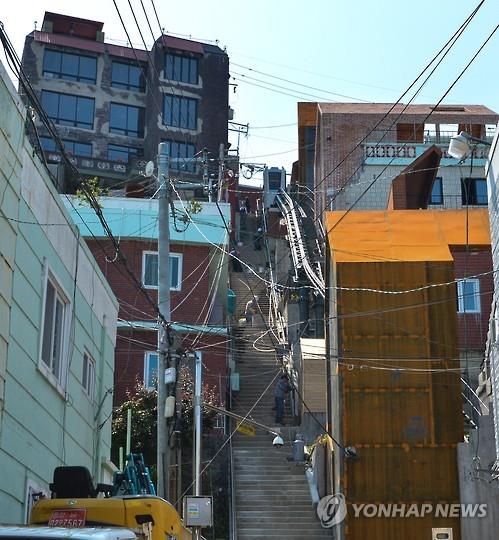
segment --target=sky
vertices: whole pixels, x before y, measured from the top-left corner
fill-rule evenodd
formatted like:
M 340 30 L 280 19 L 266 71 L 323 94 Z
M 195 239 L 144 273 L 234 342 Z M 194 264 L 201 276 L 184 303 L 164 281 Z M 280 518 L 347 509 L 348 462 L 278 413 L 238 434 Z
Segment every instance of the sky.
M 115 0 L 134 45 L 144 47 L 129 7 L 134 9 L 149 48 L 153 42 L 143 11 L 144 6 L 157 38 L 160 32 L 154 13 L 156 7 L 162 27 L 170 34 L 208 42 L 218 42 L 219 46 L 226 49 L 230 59 L 231 84 L 230 101 L 236 123 L 249 124 L 249 135 L 240 137 L 240 154 L 243 161 L 285 167 L 290 174 L 292 164 L 297 158 L 297 103 L 301 101 L 346 101 L 395 102 L 478 4 L 478 0 L 420 0 L 416 2 L 388 0 L 377 1 L 367 0 L 310 0 L 306 3 L 298 0 L 227 0 L 175 2 L 163 0 Z M 106 41 L 126 45 L 127 39 L 112 0 L 86 0 L 82 2 L 63 0 L 4 0 L 0 19 L 20 56 L 25 36 L 42 23 L 45 10 L 104 22 Z M 499 22 L 499 0 L 485 0 L 481 9 L 450 53 L 416 98 L 413 103 L 434 103 L 438 101 Z M 442 103 L 447 104 L 463 103 L 484 105 L 499 112 L 499 30 Z M 230 140 L 234 146 L 237 142 L 237 135 L 231 133 Z M 413 94 L 409 94 L 402 101 L 407 104 Z

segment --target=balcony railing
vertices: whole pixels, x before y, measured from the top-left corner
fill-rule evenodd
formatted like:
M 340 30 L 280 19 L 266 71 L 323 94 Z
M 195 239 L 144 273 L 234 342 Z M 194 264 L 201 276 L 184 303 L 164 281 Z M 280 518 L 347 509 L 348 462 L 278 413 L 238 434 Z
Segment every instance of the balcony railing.
M 364 149 L 364 159 L 405 159 L 414 160 L 425 152 L 431 144 L 436 144 L 429 141 L 428 143 L 366 143 L 363 145 Z M 481 146 L 477 146 L 473 152 L 473 159 L 486 159 L 489 152 L 489 147 Z M 448 144 L 440 143 L 436 145 L 444 152 L 442 158 L 452 158 L 447 152 Z

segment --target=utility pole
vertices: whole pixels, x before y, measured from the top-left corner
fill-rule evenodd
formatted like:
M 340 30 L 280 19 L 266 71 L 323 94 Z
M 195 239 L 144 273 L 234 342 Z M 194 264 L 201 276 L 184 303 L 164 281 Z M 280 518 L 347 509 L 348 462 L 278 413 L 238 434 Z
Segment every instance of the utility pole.
M 165 404 L 167 396 L 167 389 L 165 383 L 165 369 L 170 366 L 170 330 L 164 324 L 170 322 L 170 273 L 169 260 L 170 242 L 169 219 L 170 190 L 169 177 L 169 162 L 168 147 L 166 143 L 159 143 L 158 148 L 158 181 L 159 185 L 158 198 L 158 302 L 159 313 L 163 319 L 159 321 L 158 336 L 157 411 L 157 474 L 158 482 L 157 491 L 159 496 L 169 501 L 170 495 L 169 490 L 170 464 L 171 460 L 168 433 L 169 421 L 165 417 Z
M 222 188 L 224 180 L 224 171 L 225 167 L 224 158 L 224 144 L 220 142 L 219 151 L 219 159 L 218 182 L 218 191 L 217 198 L 218 202 L 222 202 L 222 194 L 223 190 Z
M 194 496 L 201 496 L 201 452 L 202 418 L 201 414 L 202 394 L 202 353 L 197 351 L 195 354 L 195 381 L 194 404 L 194 465 L 193 469 L 194 483 Z M 193 540 L 200 540 L 201 536 L 201 527 L 193 527 Z

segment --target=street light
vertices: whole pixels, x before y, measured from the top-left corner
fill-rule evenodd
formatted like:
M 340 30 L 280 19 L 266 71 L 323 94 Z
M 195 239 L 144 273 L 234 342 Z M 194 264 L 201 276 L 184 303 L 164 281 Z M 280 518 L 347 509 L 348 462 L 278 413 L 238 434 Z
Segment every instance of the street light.
M 463 161 L 472 153 L 473 149 L 471 146 L 471 143 L 480 144 L 491 146 L 491 142 L 478 138 L 474 137 L 465 132 L 461 131 L 457 136 L 451 138 L 449 143 L 448 154 L 452 157 L 458 159 L 459 161 Z

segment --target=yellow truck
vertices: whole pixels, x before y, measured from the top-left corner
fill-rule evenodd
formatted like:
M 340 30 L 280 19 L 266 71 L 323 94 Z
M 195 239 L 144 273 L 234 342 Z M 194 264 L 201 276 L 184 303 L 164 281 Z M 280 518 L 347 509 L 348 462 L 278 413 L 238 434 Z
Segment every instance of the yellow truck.
M 191 531 L 183 526 L 180 516 L 172 505 L 160 497 L 149 495 L 131 495 L 105 498 L 85 498 L 43 499 L 37 502 L 32 511 L 30 519 L 30 526 L 59 527 L 71 528 L 80 527 L 117 527 L 130 529 L 135 532 L 138 538 L 142 537 L 146 540 L 191 540 Z

